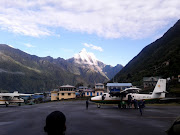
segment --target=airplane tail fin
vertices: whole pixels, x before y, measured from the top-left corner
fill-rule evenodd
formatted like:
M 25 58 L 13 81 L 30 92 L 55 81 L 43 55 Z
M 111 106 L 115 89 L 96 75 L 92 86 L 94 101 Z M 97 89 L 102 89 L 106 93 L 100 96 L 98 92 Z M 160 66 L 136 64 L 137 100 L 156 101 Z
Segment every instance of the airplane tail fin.
M 159 79 L 152 94 L 152 97 L 155 98 L 165 98 L 165 93 L 167 93 L 166 90 L 166 79 Z

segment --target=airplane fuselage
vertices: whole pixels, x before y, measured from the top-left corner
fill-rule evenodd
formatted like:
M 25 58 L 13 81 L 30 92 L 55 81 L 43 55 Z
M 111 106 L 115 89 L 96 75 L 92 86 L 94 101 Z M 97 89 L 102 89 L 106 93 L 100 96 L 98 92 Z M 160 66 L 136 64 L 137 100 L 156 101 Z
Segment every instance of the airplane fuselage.
M 133 92 L 129 93 L 125 93 L 128 92 L 128 89 L 123 91 L 116 94 L 117 93 L 112 94 L 108 93 L 103 93 L 103 94 L 99 96 L 93 97 L 91 99 L 92 102 L 110 104 L 118 104 L 122 101 L 130 101 L 134 100 L 134 99 L 138 101 L 139 100 L 155 100 L 165 98 L 166 88 L 166 79 L 159 79 L 152 93 L 153 94 L 145 94 L 131 93 Z
M 140 100 L 149 100 L 160 99 L 158 98 L 152 98 L 152 95 L 148 94 L 144 94 L 130 93 L 128 94 L 124 97 L 111 96 L 109 93 L 103 93 L 102 95 L 91 98 L 91 101 L 94 102 L 98 103 L 113 104 L 118 104 L 122 101 L 128 101 L 128 96 L 131 95 L 132 99 L 130 100 L 132 100 L 136 99 L 137 101 Z M 103 98 L 104 95 L 104 100 Z
M 12 103 L 23 103 L 24 101 L 25 100 L 19 97 L 6 97 L 0 96 L 0 105 L 4 105 Z

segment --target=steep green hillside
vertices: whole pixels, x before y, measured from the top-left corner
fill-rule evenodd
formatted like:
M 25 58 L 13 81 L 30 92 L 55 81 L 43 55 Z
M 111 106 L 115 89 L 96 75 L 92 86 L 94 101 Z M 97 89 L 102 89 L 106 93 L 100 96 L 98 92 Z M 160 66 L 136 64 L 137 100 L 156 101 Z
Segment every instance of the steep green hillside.
M 88 85 L 88 84 L 93 85 L 95 80 L 101 82 L 106 81 L 106 79 L 98 74 L 94 72 L 90 71 L 89 72 L 85 71 L 86 70 L 81 71 L 72 65 L 68 63 L 63 59 L 62 58 L 54 59 L 50 57 L 41 58 L 39 57 L 30 55 L 21 51 L 20 50 L 9 47 L 10 46 L 0 44 L 0 90 L 7 90 L 11 92 L 16 91 L 14 90 L 21 92 L 41 92 L 53 89 L 58 87 L 58 86 L 66 84 L 75 85 L 80 82 L 81 82 Z M 82 72 L 85 74 L 81 74 L 77 72 Z
M 147 46 L 135 57 L 115 76 L 115 80 L 119 82 L 133 82 L 134 85 L 142 85 L 142 81 L 143 77 L 154 76 L 160 76 L 163 78 L 171 77 L 173 76 L 177 77 L 180 73 L 180 20 L 171 28 L 159 39 Z

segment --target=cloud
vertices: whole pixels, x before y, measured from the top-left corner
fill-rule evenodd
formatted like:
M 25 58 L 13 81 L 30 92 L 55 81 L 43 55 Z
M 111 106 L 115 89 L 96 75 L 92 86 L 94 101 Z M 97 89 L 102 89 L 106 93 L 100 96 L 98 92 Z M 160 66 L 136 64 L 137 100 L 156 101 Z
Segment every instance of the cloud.
M 93 44 L 83 43 L 83 45 L 90 48 L 94 50 L 97 50 L 102 52 L 104 50 L 102 48 L 94 45 Z
M 157 30 L 162 28 L 179 19 L 180 13 L 180 0 L 154 0 L 148 1 L 140 0 L 136 1 L 132 0 L 97 0 L 75 0 L 48 0 L 44 1 L 40 0 L 30 0 L 32 1 L 24 0 L 12 0 L 7 2 L 6 0 L 0 0 L 0 28 L 11 32 L 29 36 L 37 37 L 44 36 L 56 35 L 55 29 L 62 28 L 75 32 L 81 32 L 91 34 L 95 34 L 101 37 L 108 38 L 130 38 L 134 39 L 147 37 L 153 35 Z
M 28 43 L 25 43 L 24 45 L 29 48 L 36 47 Z

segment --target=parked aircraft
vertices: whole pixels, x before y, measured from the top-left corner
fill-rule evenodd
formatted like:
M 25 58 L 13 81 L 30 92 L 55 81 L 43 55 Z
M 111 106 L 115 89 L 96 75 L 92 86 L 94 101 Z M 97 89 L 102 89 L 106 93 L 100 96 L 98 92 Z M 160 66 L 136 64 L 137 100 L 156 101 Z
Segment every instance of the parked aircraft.
M 9 104 L 12 103 L 17 103 L 20 107 L 21 103 L 24 103 L 24 99 L 20 97 L 26 96 L 30 96 L 33 94 L 27 94 L 19 93 L 16 91 L 13 92 L 15 93 L 0 93 L 0 105 L 6 105 L 7 108 Z
M 93 102 L 98 103 L 98 107 L 100 107 L 100 104 L 118 104 L 118 105 L 123 101 L 128 102 L 129 99 L 134 100 L 134 99 L 138 101 L 141 100 L 155 100 L 165 98 L 165 93 L 167 93 L 166 90 L 166 79 L 159 79 L 156 85 L 154 90 L 153 90 L 152 94 L 139 94 L 135 91 L 138 91 L 138 89 L 130 88 L 128 88 L 117 93 L 118 92 L 114 93 L 104 93 L 100 96 L 92 97 L 91 100 Z

